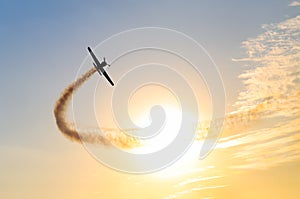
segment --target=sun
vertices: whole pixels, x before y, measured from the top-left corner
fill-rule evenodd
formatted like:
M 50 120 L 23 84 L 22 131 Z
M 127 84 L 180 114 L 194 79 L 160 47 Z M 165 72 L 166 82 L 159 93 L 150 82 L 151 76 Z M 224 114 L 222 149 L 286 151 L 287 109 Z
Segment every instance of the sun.
M 165 116 L 165 120 L 160 132 L 157 135 L 150 138 L 141 140 L 142 146 L 131 150 L 132 153 L 140 153 L 144 154 L 158 151 L 165 147 L 172 142 L 175 138 L 180 128 L 182 118 L 182 109 L 180 104 L 178 100 L 174 94 L 168 89 L 158 84 L 151 84 L 142 86 L 134 91 L 131 96 L 129 102 L 128 107 L 128 111 L 130 116 L 132 120 L 139 129 L 142 129 L 151 125 L 153 119 L 150 114 L 151 110 L 154 106 L 160 106 L 164 110 Z
M 161 130 L 157 135 L 150 138 L 141 140 L 141 146 L 135 148 L 129 149 L 131 153 L 144 154 L 153 153 L 158 151 L 168 146 L 176 137 L 180 131 L 182 119 L 183 111 L 188 111 L 183 108 L 175 95 L 168 89 L 158 84 L 151 84 L 142 86 L 133 92 L 129 101 L 128 108 L 129 114 L 135 124 L 141 129 L 151 125 L 152 119 L 150 116 L 150 112 L 151 108 L 158 105 L 164 110 L 166 118 L 164 125 Z
M 141 140 L 141 146 L 133 149 L 131 151 L 132 153 L 145 154 L 156 152 L 164 148 L 170 144 L 176 137 L 180 129 L 181 121 L 181 110 L 166 105 L 164 108 L 166 115 L 166 120 L 164 125 L 159 133 L 155 136 L 149 139 L 143 140 Z M 150 122 L 144 120 L 140 120 L 145 122 L 144 125 L 150 124 L 148 123 Z

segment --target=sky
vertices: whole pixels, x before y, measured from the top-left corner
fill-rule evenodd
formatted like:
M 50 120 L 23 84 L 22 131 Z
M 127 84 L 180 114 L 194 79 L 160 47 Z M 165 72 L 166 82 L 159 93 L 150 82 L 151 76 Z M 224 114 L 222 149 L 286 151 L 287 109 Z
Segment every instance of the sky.
M 252 101 L 243 101 L 240 92 L 246 87 L 239 75 L 245 71 L 243 64 L 237 60 L 248 56 L 246 48 L 251 48 L 251 38 L 256 38 L 267 30 L 262 28 L 263 24 L 279 23 L 298 16 L 300 12 L 297 2 L 281 0 L 249 1 L 179 1 L 175 0 L 151 1 L 128 0 L 124 1 L 74 1 L 70 2 L 52 1 L 10 1 L 2 0 L 0 4 L 0 58 L 1 62 L 0 85 L 1 90 L 0 109 L 0 198 L 7 198 L 120 198 L 125 195 L 132 199 L 131 190 L 138 190 L 136 196 L 149 194 L 149 198 L 162 198 L 173 190 L 171 181 L 151 176 L 134 176 L 114 171 L 100 164 L 79 144 L 66 139 L 56 127 L 53 112 L 54 105 L 60 94 L 76 77 L 77 70 L 87 55 L 86 46 L 96 47 L 99 43 L 112 35 L 128 29 L 151 26 L 174 29 L 187 34 L 203 45 L 218 66 L 223 79 L 226 92 L 226 108 L 228 113 L 237 109 L 234 105 L 236 101 L 249 105 Z M 283 169 L 290 168 L 294 172 L 299 164 L 299 160 L 281 168 L 276 167 L 272 172 L 262 174 L 252 170 L 241 175 L 246 178 L 253 176 L 249 185 L 254 185 L 256 181 L 267 182 L 275 180 L 269 176 L 275 173 L 278 177 L 287 178 L 293 192 L 296 188 L 292 187 L 299 182 L 293 178 L 291 173 L 284 173 Z M 225 180 L 226 184 L 239 184 L 238 175 L 233 175 Z M 216 191 L 217 198 L 233 197 L 230 192 Z M 210 158 L 203 168 L 211 171 Z M 155 187 L 156 181 L 162 182 L 160 187 Z M 290 191 L 286 186 L 282 186 L 285 193 Z M 248 167 L 237 162 L 236 167 Z M 245 154 L 250 161 L 254 157 Z M 153 194 L 153 188 L 160 190 Z M 234 191 L 238 191 L 240 187 L 236 186 Z M 293 176 L 300 175 L 298 170 Z M 145 185 L 149 190 L 140 188 Z M 215 177 L 217 171 L 212 171 Z M 279 186 L 274 184 L 273 188 Z

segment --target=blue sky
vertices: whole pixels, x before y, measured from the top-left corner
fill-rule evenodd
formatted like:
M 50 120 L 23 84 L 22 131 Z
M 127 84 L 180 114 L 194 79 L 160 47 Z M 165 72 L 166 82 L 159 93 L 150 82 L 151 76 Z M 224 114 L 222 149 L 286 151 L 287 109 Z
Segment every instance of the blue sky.
M 1 62 L 0 85 L 0 148 L 12 148 L 16 147 L 27 148 L 40 151 L 49 151 L 54 154 L 59 154 L 59 150 L 74 149 L 77 145 L 72 144 L 60 134 L 55 125 L 53 114 L 54 103 L 64 88 L 74 80 L 78 68 L 83 60 L 87 55 L 86 46 L 93 47 L 113 34 L 132 28 L 148 26 L 156 26 L 174 29 L 182 32 L 194 38 L 206 48 L 220 68 L 227 92 L 229 104 L 235 101 L 238 93 L 241 88 L 240 81 L 236 76 L 242 72 L 241 63 L 232 62 L 232 58 L 244 57 L 244 51 L 241 47 L 241 42 L 250 37 L 254 37 L 263 31 L 261 25 L 281 21 L 299 14 L 299 9 L 288 6 L 291 1 L 285 0 L 260 0 L 198 1 L 194 0 L 190 1 L 167 0 L 143 1 L 134 0 L 120 1 L 45 1 L 31 0 L 27 1 L 3 0 L 0 4 L 0 58 Z M 11 157 L 8 151 L 0 155 L 10 161 L 21 161 L 18 156 Z
M 127 29 L 146 26 L 157 26 L 170 28 L 181 31 L 191 36 L 203 45 L 208 51 L 221 69 L 230 101 L 236 97 L 235 88 L 231 88 L 231 79 L 241 72 L 240 66 L 230 60 L 232 58 L 244 56 L 240 47 L 242 41 L 254 36 L 262 31 L 261 24 L 280 21 L 288 16 L 296 15 L 298 11 L 292 7 L 288 7 L 289 1 L 175 1 L 131 1 L 112 1 L 108 2 L 90 1 L 72 1 L 72 3 L 57 1 L 1 1 L 0 8 L 1 74 L 1 136 L 0 144 L 15 143 L 14 137 L 18 134 L 20 126 L 28 134 L 43 130 L 45 126 L 53 128 L 52 108 L 55 100 L 61 91 L 75 76 L 76 70 L 86 55 L 86 45 L 94 46 L 111 35 Z M 37 113 L 32 116 L 33 112 Z

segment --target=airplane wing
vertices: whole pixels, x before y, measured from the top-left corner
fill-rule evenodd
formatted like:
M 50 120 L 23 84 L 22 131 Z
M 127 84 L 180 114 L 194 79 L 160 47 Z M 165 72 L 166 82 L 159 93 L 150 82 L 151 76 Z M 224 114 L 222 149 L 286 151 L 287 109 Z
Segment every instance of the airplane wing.
M 89 46 L 88 49 L 88 50 L 92 57 L 94 61 L 97 66 L 100 66 L 100 62 L 99 61 Z
M 103 68 L 98 68 L 96 67 L 97 70 L 100 75 L 102 75 L 103 73 L 104 76 L 109 82 L 113 87 L 114 85 L 114 83 L 113 82 L 106 72 Z
M 110 78 L 106 72 L 106 71 L 103 70 L 102 73 L 105 77 L 110 83 L 113 87 L 114 85 L 114 84 L 112 80 Z

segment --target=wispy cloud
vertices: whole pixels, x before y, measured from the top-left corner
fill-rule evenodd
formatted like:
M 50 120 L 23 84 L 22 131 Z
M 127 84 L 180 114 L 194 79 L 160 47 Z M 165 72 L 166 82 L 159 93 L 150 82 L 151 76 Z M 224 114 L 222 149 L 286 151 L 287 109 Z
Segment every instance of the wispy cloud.
M 248 64 L 249 69 L 239 76 L 243 81 L 245 85 L 245 90 L 241 92 L 235 105 L 238 107 L 238 112 L 254 112 L 256 117 L 251 130 L 243 129 L 239 131 L 242 133 L 221 139 L 217 147 L 221 149 L 230 148 L 234 151 L 233 158 L 243 160 L 240 165 L 232 165 L 232 168 L 243 168 L 247 169 L 252 168 L 258 169 L 268 168 L 278 164 L 294 160 L 300 158 L 300 66 L 300 15 L 276 24 L 263 25 L 265 32 L 254 38 L 249 39 L 242 44 L 247 51 L 247 57 L 242 59 L 235 59 L 235 61 L 244 61 Z M 293 5 L 300 4 L 299 2 L 292 2 Z
M 247 57 L 240 59 L 234 59 L 234 61 L 239 61 L 248 64 L 249 68 L 242 73 L 239 77 L 243 80 L 245 88 L 239 95 L 237 102 L 235 104 L 237 110 L 227 115 L 225 119 L 224 132 L 227 136 L 220 139 L 215 149 L 215 159 L 222 160 L 214 162 L 210 167 L 203 168 L 203 166 L 189 173 L 185 173 L 187 177 L 175 183 L 174 190 L 162 199 L 187 198 L 197 196 L 197 198 L 213 198 L 212 193 L 230 186 L 225 183 L 226 176 L 232 172 L 250 170 L 267 169 L 291 161 L 300 160 L 300 64 L 300 16 L 298 16 L 278 23 L 263 25 L 264 32 L 256 37 L 248 39 L 242 44 L 247 53 Z M 205 138 L 205 131 L 209 123 L 200 124 L 199 134 Z M 226 154 L 226 161 L 221 159 L 225 157 L 218 156 Z
M 300 6 L 300 2 L 298 1 L 295 1 L 291 2 L 288 6 L 292 7 L 299 6 Z

